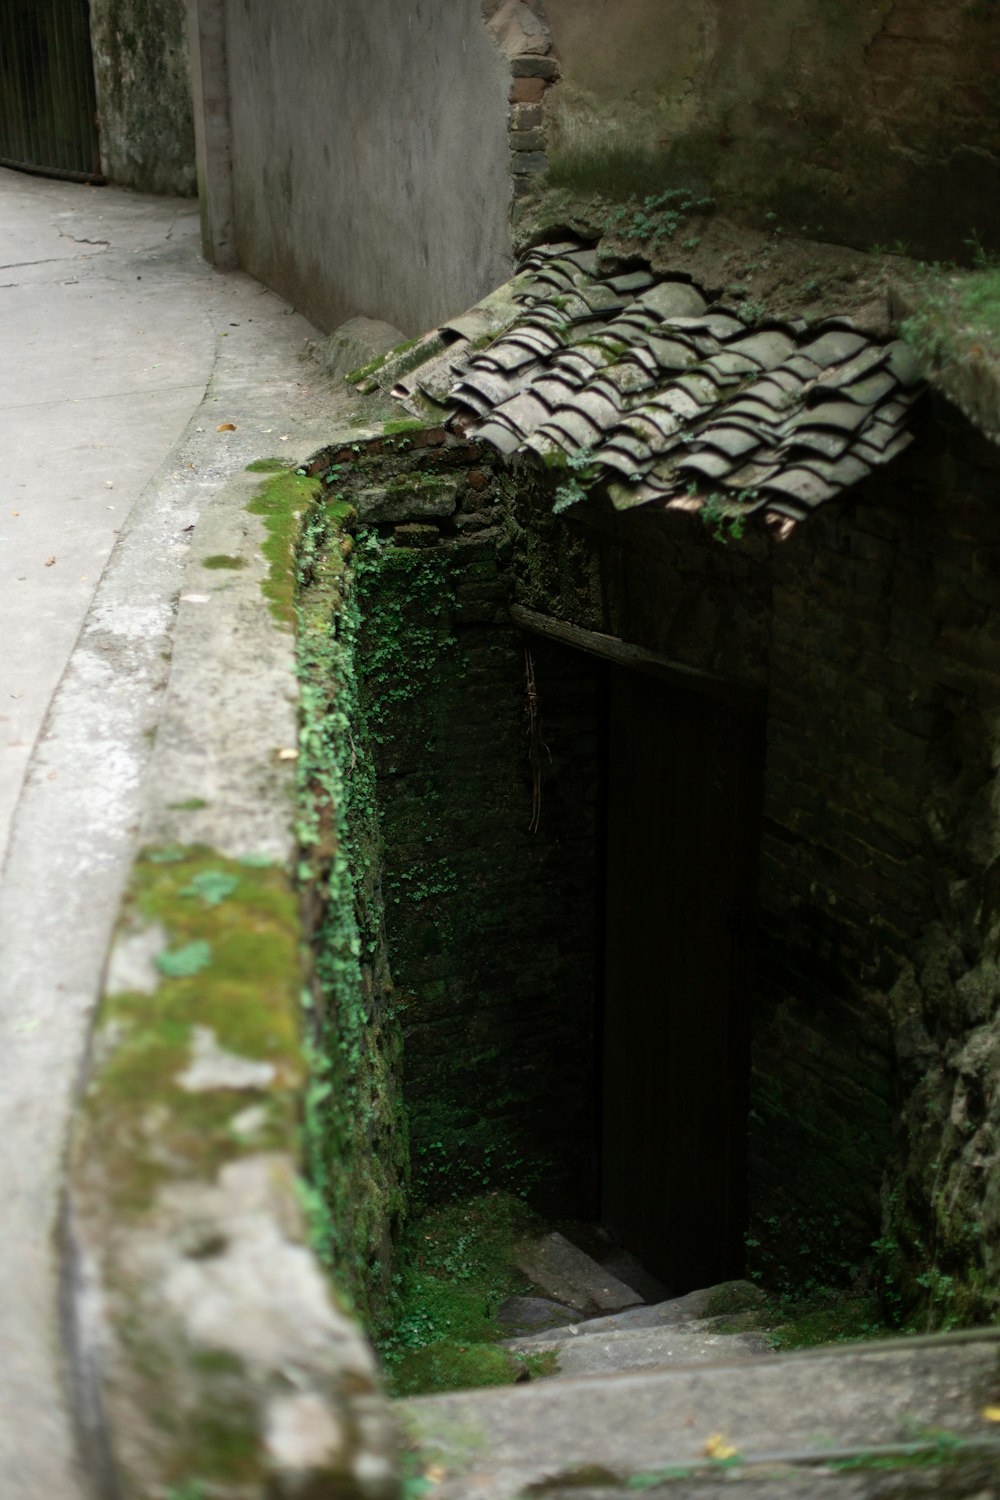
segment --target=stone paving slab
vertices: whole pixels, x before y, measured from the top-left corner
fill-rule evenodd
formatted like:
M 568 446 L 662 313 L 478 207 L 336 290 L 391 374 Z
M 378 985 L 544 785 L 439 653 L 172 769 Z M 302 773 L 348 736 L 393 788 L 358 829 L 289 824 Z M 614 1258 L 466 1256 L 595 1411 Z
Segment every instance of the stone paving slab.
M 655 1303 L 628 1307 L 616 1312 L 579 1321 L 566 1331 L 577 1337 L 588 1337 L 627 1330 L 680 1328 L 702 1323 L 708 1317 L 718 1314 L 731 1315 L 754 1306 L 762 1300 L 761 1291 L 749 1282 L 728 1282 L 716 1286 L 698 1289 L 679 1297 Z M 522 1334 L 522 1340 L 530 1340 L 533 1348 L 538 1340 L 553 1337 L 544 1330 L 536 1334 Z
M 565 1378 L 505 1389 L 410 1399 L 397 1406 L 426 1463 L 436 1466 L 435 1500 L 511 1500 L 549 1484 L 556 1492 L 594 1465 L 619 1481 L 674 1466 L 704 1464 L 707 1443 L 716 1436 L 742 1456 L 746 1465 L 766 1457 L 772 1463 L 791 1454 L 821 1462 L 825 1456 L 883 1444 L 904 1445 L 940 1430 L 971 1441 L 995 1442 L 995 1428 L 982 1414 L 1000 1393 L 997 1334 L 988 1331 L 978 1336 L 907 1340 L 829 1349 L 740 1365 L 705 1365 L 613 1377 Z
M 576 1308 L 583 1314 L 609 1313 L 635 1305 L 643 1300 L 636 1291 L 621 1281 L 559 1233 L 553 1232 L 517 1247 L 516 1263 L 526 1276 L 550 1298 L 565 1305 Z
M 642 1491 L 647 1500 L 733 1500 L 734 1495 L 740 1500 L 926 1500 L 993 1500 L 1000 1491 L 1000 1457 L 972 1456 L 923 1468 L 906 1466 L 895 1470 L 887 1466 L 896 1461 L 884 1456 L 880 1461 L 885 1468 L 827 1470 L 815 1465 L 764 1465 L 748 1471 L 730 1471 L 723 1477 L 682 1472 L 661 1484 L 644 1485 Z M 622 1492 L 620 1485 L 605 1487 L 556 1485 L 534 1493 L 539 1500 L 620 1500 Z
M 557 1374 L 567 1376 L 609 1374 L 615 1371 L 655 1369 L 666 1366 L 719 1362 L 742 1362 L 757 1358 L 773 1358 L 773 1352 L 763 1336 L 758 1334 L 722 1334 L 688 1328 L 630 1329 L 592 1333 L 583 1325 L 563 1331 L 503 1341 L 515 1353 L 533 1354 L 550 1352 L 556 1355 Z

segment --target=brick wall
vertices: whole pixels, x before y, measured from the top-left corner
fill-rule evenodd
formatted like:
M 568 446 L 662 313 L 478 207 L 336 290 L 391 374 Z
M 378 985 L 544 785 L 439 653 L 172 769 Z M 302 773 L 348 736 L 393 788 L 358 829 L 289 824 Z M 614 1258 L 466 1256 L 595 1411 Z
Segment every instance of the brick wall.
M 553 522 L 543 481 L 526 472 L 510 486 L 516 535 L 513 590 L 520 602 L 660 652 L 680 662 L 767 688 L 768 710 L 750 1128 L 752 1230 L 758 1266 L 769 1276 L 849 1277 L 879 1233 L 910 1298 L 937 1299 L 931 1317 L 985 1313 L 984 1285 L 995 1285 L 1000 1234 L 989 1178 L 998 1108 L 989 1068 L 994 1060 L 993 860 L 997 851 L 996 725 L 1000 719 L 1000 620 L 995 579 L 1000 563 L 1000 454 L 949 409 L 927 398 L 919 441 L 881 477 L 820 514 L 782 543 L 754 532 L 719 545 L 693 516 L 613 514 L 596 499 Z
M 1000 1030 L 993 1019 L 1000 979 L 1000 611 L 998 607 L 1000 454 L 942 402 L 925 398 L 917 443 L 884 473 L 779 541 L 762 529 L 719 543 L 694 515 L 614 512 L 599 495 L 554 518 L 548 475 L 519 461 L 509 469 L 440 433 L 414 432 L 405 455 L 387 439 L 335 456 L 391 549 L 445 558 L 443 593 L 411 598 L 405 629 L 440 631 L 439 668 L 420 694 L 400 700 L 378 751 L 392 966 L 404 1013 L 417 1180 L 449 1189 L 531 1168 L 556 1194 L 572 1180 L 593 1189 L 586 1158 L 594 1139 L 591 1023 L 594 1009 L 598 676 L 581 655 L 541 644 L 533 648 L 542 716 L 542 830 L 530 834 L 534 783 L 525 728 L 524 640 L 509 624 L 509 600 L 767 692 L 768 742 L 764 775 L 749 1137 L 752 1262 L 769 1281 L 850 1279 L 881 1235 L 882 1256 L 907 1307 L 922 1300 L 931 1321 L 987 1314 L 1000 1271 L 1000 1203 L 993 1170 L 1000 1131 Z
M 531 652 L 541 710 L 533 740 L 528 708 L 525 643 L 508 619 L 506 566 L 509 550 L 492 461 L 477 447 L 447 441 L 441 431 L 407 431 L 327 452 L 313 467 L 360 510 L 354 554 L 363 558 L 357 581 L 363 621 L 358 670 L 376 773 L 383 848 L 379 874 L 396 1008 L 402 1016 L 404 1095 L 409 1118 L 413 1189 L 424 1200 L 498 1184 L 530 1189 L 536 1201 L 557 1214 L 593 1211 L 595 1087 L 593 1073 L 597 680 L 590 664 L 544 643 Z

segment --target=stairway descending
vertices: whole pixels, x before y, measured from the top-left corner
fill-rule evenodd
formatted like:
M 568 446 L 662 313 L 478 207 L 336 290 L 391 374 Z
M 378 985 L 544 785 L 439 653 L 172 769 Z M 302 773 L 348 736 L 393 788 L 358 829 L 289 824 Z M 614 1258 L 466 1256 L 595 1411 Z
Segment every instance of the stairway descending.
M 427 1484 L 417 1491 L 439 1500 L 604 1500 L 632 1491 L 677 1500 L 737 1494 L 743 1500 L 815 1496 L 818 1500 L 934 1496 L 981 1500 L 1000 1495 L 1000 1329 L 843 1345 L 779 1356 L 759 1333 L 721 1331 L 729 1315 L 752 1306 L 761 1294 L 747 1283 L 734 1283 L 646 1303 L 626 1282 L 556 1233 L 525 1247 L 521 1263 L 540 1291 L 540 1298 L 513 1298 L 497 1315 L 514 1336 L 504 1342 L 513 1352 L 551 1354 L 552 1372 L 527 1384 L 402 1400 L 396 1407 Z

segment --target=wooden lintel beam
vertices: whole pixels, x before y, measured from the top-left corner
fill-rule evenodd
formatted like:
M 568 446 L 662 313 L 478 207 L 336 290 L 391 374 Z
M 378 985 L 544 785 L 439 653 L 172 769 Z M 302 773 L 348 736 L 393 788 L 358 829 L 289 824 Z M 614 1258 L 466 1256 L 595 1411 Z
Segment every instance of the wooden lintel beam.
M 765 695 L 764 688 L 687 665 L 613 636 L 595 632 L 515 604 L 510 606 L 510 616 L 513 624 L 521 629 L 625 667 L 659 677 L 680 686 L 727 700 L 760 706 Z

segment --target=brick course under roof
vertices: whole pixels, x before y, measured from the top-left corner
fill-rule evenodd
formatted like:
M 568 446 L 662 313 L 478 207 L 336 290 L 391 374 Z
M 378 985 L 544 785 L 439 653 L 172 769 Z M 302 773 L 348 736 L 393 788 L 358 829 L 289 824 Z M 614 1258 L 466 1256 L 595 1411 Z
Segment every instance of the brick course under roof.
M 525 257 L 515 278 L 474 308 L 390 359 L 361 389 L 382 385 L 415 414 L 456 427 L 505 453 L 532 452 L 555 467 L 585 457 L 588 483 L 606 482 L 618 510 L 640 506 L 698 508 L 710 496 L 778 521 L 799 520 L 893 458 L 911 441 L 907 414 L 923 387 L 916 359 L 903 341 L 877 342 L 856 329 L 848 318 L 832 318 L 816 326 L 767 320 L 749 327 L 736 307 L 713 303 L 688 279 L 656 276 L 646 269 L 602 274 L 596 251 L 573 241 L 539 246 Z

